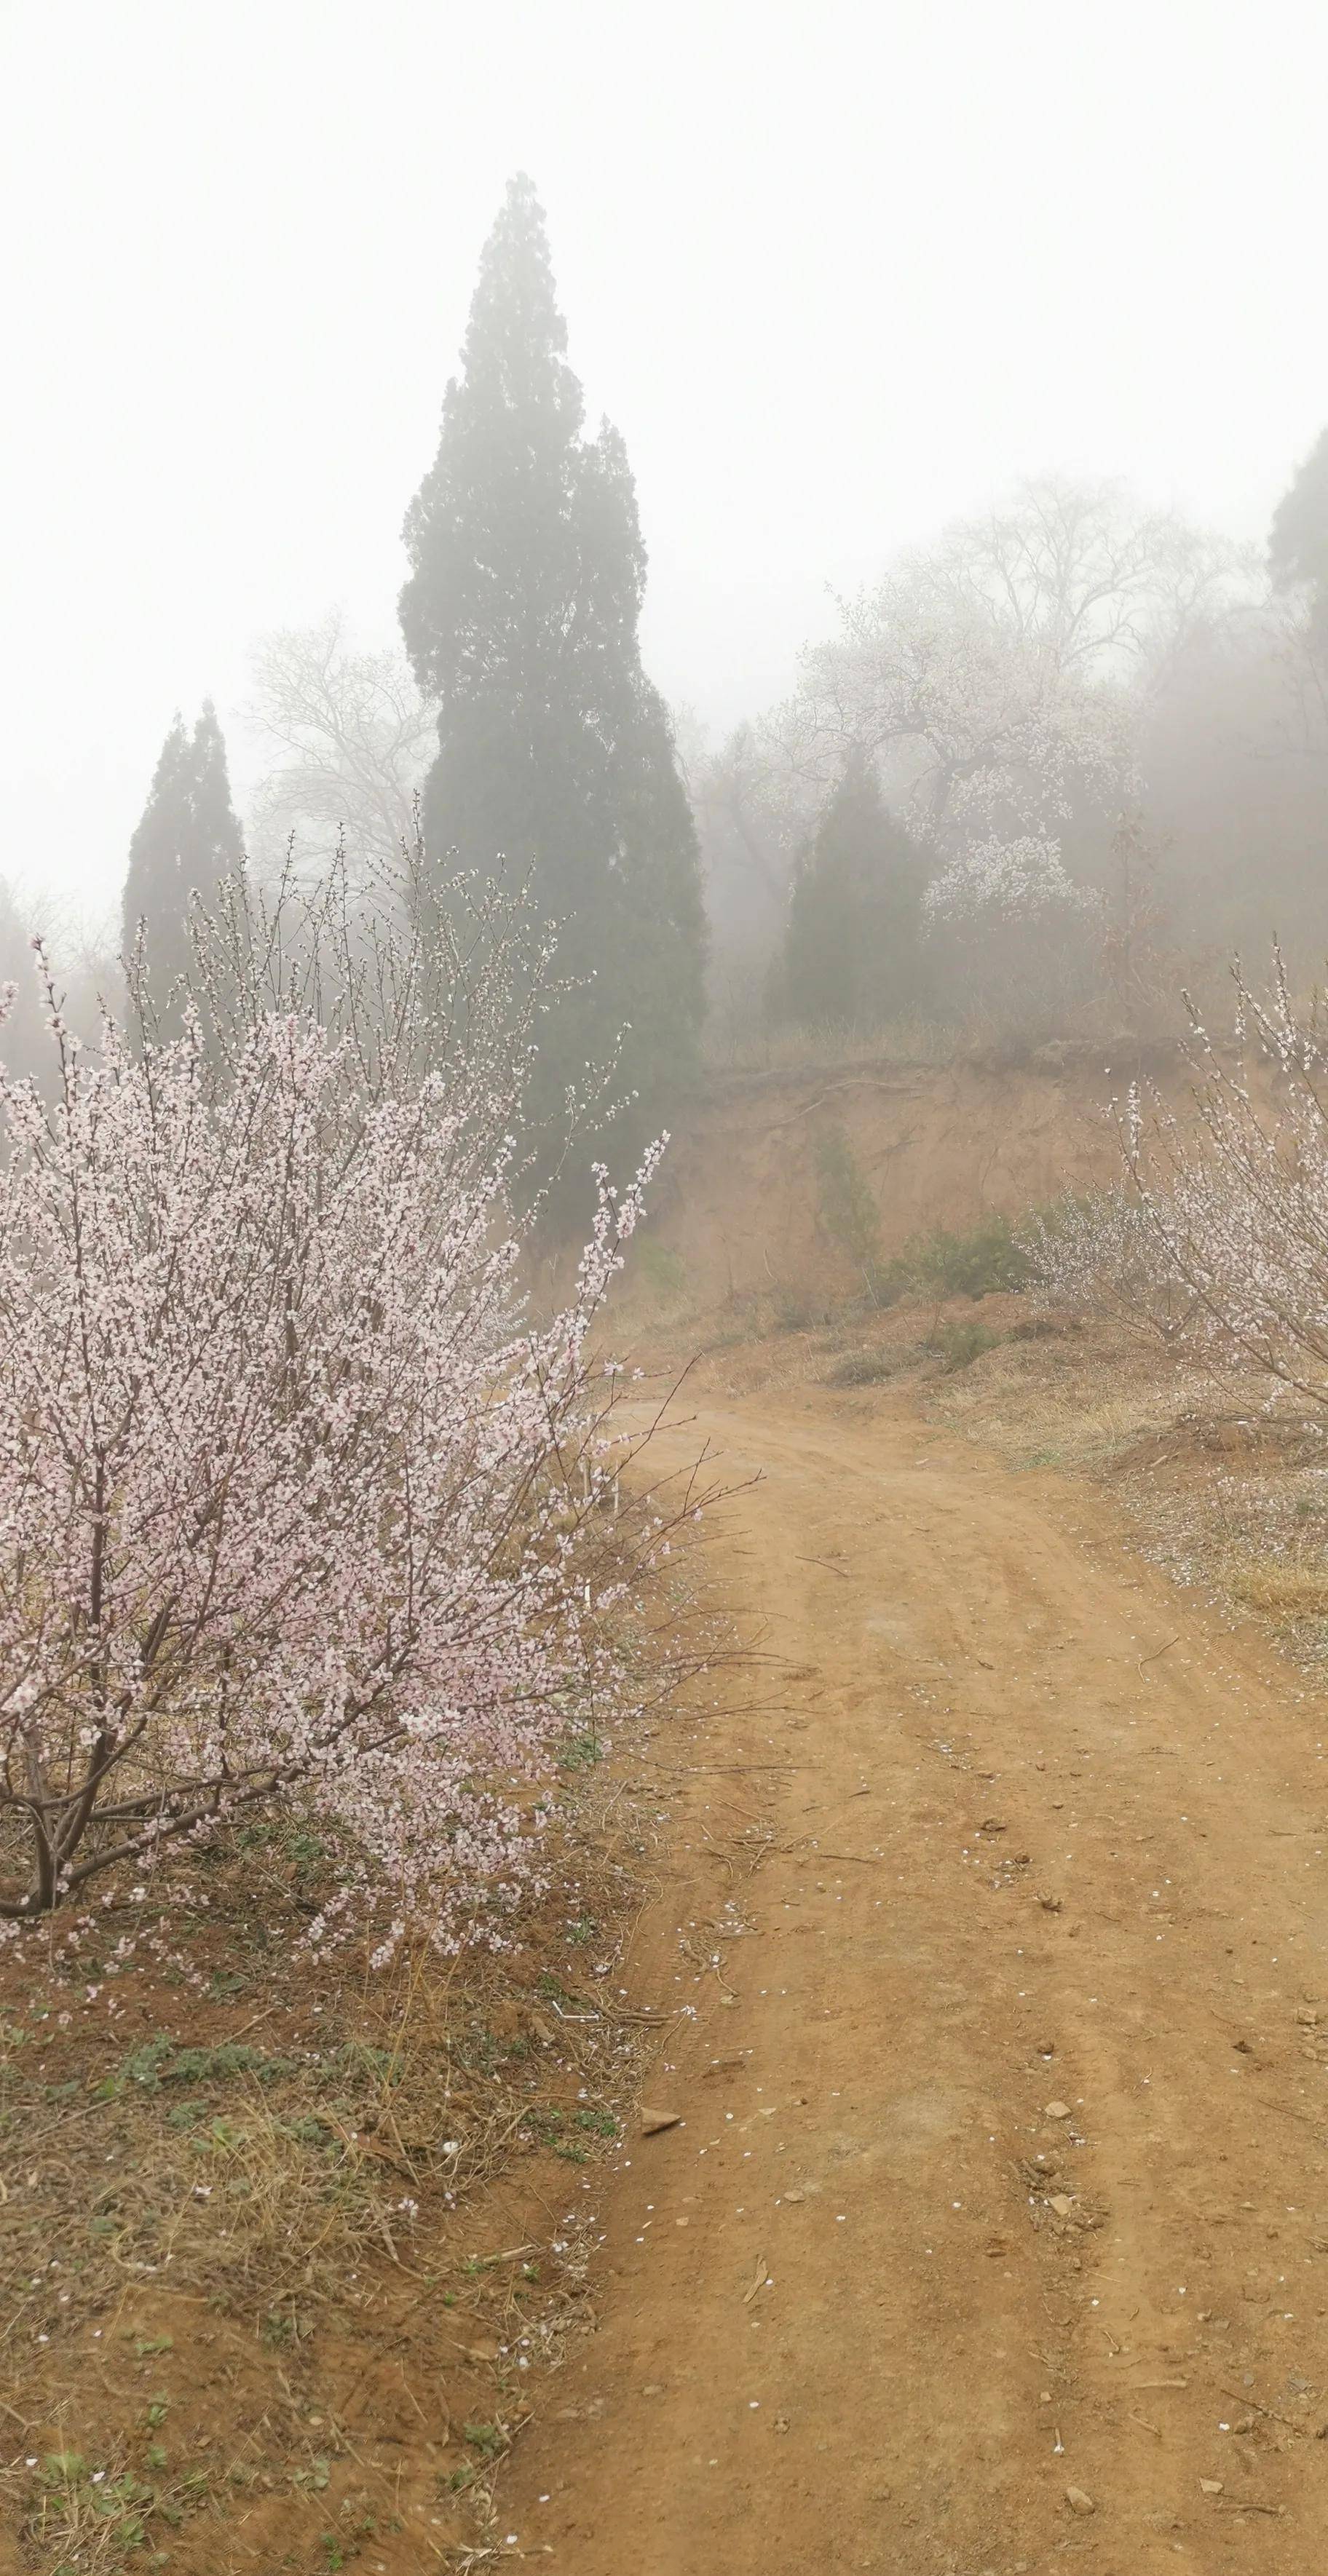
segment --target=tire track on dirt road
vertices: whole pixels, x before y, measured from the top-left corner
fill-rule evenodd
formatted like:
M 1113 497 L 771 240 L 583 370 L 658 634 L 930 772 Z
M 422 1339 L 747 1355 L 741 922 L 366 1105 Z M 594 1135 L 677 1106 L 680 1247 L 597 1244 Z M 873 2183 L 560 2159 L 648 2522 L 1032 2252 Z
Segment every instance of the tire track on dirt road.
M 700 1402 L 686 1437 L 706 1436 L 731 1477 L 763 1476 L 723 1508 L 712 1561 L 744 1635 L 779 1658 L 778 1709 L 712 1716 L 655 1747 L 682 1774 L 668 1875 L 636 1953 L 646 1992 L 696 2005 L 659 2078 L 684 2125 L 630 2145 L 605 2186 L 600 2325 L 542 2392 L 502 2495 L 499 2555 L 551 2557 L 580 2576 L 1022 2575 L 1070 2564 L 1100 2576 L 1309 2571 L 1328 2554 L 1328 1976 L 1324 1712 L 1291 1669 L 1128 1553 L 1100 1496 L 1046 1474 L 1018 1476 L 920 1422 L 901 1395 L 865 1407 L 821 1393 Z M 756 1876 L 731 1896 L 713 1860 L 724 1781 L 705 1765 L 776 1761 L 740 1784 L 763 1799 L 771 1846 Z M 729 1925 L 722 1989 L 679 1945 L 716 1917 Z

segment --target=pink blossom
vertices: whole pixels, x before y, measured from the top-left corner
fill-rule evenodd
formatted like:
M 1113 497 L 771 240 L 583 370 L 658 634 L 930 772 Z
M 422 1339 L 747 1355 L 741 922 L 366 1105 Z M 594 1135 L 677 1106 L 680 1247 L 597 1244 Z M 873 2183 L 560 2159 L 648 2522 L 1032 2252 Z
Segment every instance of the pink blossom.
M 520 1235 L 510 1200 L 521 1045 L 483 1034 L 431 1067 L 415 963 L 406 965 L 399 1017 L 316 1011 L 286 987 L 170 1042 L 134 1041 L 108 1017 L 97 1051 L 74 1055 L 47 982 L 58 1083 L 53 1104 L 0 1073 L 0 1914 L 21 1924 L 117 1868 L 142 1902 L 165 1852 L 247 1811 L 297 1803 L 334 1850 L 341 1886 L 311 1934 L 325 1940 L 372 1915 L 382 1959 L 415 1927 L 442 1944 L 500 1937 L 505 1915 L 538 1876 L 538 1842 L 563 1736 L 625 1704 L 622 1662 L 597 1602 L 617 1598 L 603 1543 L 629 1449 L 611 1418 L 615 1387 L 588 1342 L 661 1149 L 619 1198 L 599 1172 L 597 1213 L 566 1305 L 547 1323 L 532 1322 L 519 1296 Z M 651 1556 L 658 1509 L 614 1523 L 617 1575 L 630 1584 Z

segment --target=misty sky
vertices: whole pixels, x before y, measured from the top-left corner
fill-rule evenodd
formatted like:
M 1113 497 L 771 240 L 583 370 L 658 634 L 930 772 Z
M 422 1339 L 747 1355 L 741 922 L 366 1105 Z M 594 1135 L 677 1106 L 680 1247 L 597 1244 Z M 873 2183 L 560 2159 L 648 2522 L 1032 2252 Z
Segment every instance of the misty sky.
M 651 558 L 645 658 L 664 691 L 720 726 L 782 692 L 799 643 L 827 621 L 826 589 L 871 577 L 893 551 L 1027 470 L 1124 474 L 1153 498 L 1259 536 L 1296 462 L 1328 418 L 1322 158 L 1328 12 L 1285 0 L 865 0 L 488 0 L 0 0 L 0 491 L 0 805 L 6 825 L 0 872 L 98 911 L 118 900 L 126 848 L 170 714 L 210 691 L 230 724 L 255 635 L 342 602 L 367 636 L 393 632 L 403 510 L 432 454 L 481 246 L 511 171 L 529 169 L 545 202 L 573 364 L 629 444 Z

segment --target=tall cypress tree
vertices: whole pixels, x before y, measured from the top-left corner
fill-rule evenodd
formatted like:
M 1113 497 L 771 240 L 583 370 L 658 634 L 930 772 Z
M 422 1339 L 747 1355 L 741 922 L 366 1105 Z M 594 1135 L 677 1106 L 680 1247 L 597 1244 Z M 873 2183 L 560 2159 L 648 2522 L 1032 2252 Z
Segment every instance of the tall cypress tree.
M 232 806 L 224 741 L 211 701 L 207 701 L 190 738 L 178 713 L 162 747 L 144 813 L 131 841 L 123 911 L 125 950 L 132 953 L 142 926 L 150 993 L 163 1028 L 178 1029 L 180 1013 L 172 994 L 180 979 L 189 975 L 193 960 L 188 928 L 191 897 L 196 893 L 210 907 L 224 878 L 236 868 L 243 852 L 240 828 Z
M 49 1073 L 51 1049 L 46 1042 L 45 1016 L 30 935 L 10 886 L 0 877 L 0 986 L 13 985 L 9 1008 L 0 1017 L 0 1061 L 15 1078 L 41 1077 Z
M 515 178 L 482 256 L 459 375 L 447 386 L 438 454 L 407 514 L 404 535 L 412 569 L 399 602 L 404 638 L 421 686 L 439 699 L 439 752 L 424 794 L 425 840 L 436 861 L 453 851 L 463 868 L 526 880 L 539 915 L 560 925 L 559 972 L 580 980 L 546 1020 L 532 1105 L 536 1115 L 555 1115 L 565 1085 L 608 1057 L 625 1026 L 616 1091 L 636 1090 L 639 1101 L 616 1121 L 615 1151 L 634 1149 L 693 1066 L 701 1015 L 704 932 L 697 845 L 665 705 L 642 671 L 637 633 L 647 564 L 624 442 L 607 422 L 587 440 L 581 389 L 566 360 L 566 329 L 556 301 L 542 211 L 529 178 Z
M 1308 596 L 1312 622 L 1320 638 L 1328 638 L 1328 433 L 1325 429 L 1298 470 L 1292 484 L 1275 511 L 1270 534 L 1269 561 L 1274 580 L 1279 588 L 1303 587 Z
M 916 1006 L 920 998 L 923 892 L 928 871 L 924 854 L 885 805 L 872 763 L 854 752 L 794 879 L 783 950 L 772 979 L 772 1004 L 778 1017 L 806 1023 L 838 1023 L 869 1028 Z

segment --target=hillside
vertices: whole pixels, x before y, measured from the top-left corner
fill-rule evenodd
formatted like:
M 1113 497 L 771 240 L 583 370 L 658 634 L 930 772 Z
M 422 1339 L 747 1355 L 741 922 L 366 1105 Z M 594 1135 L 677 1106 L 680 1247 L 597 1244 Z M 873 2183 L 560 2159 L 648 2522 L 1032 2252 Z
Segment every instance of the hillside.
M 673 1283 L 701 1306 L 775 1287 L 820 1287 L 832 1295 L 855 1285 L 851 1261 L 827 1216 L 822 1166 L 826 1140 L 842 1139 L 876 1209 L 880 1250 L 887 1259 L 912 1236 L 940 1225 L 961 1230 L 990 1212 L 1014 1216 L 1065 1188 L 1111 1175 L 1118 1162 L 1108 1103 L 1142 1071 L 1173 1085 L 1174 1058 L 1144 1060 L 1128 1040 L 1113 1050 L 1096 1043 L 1045 1045 L 1020 1063 L 974 1052 L 945 1064 L 857 1063 L 788 1072 L 717 1075 L 679 1126 L 653 1212 L 649 1242 L 673 1255 Z

